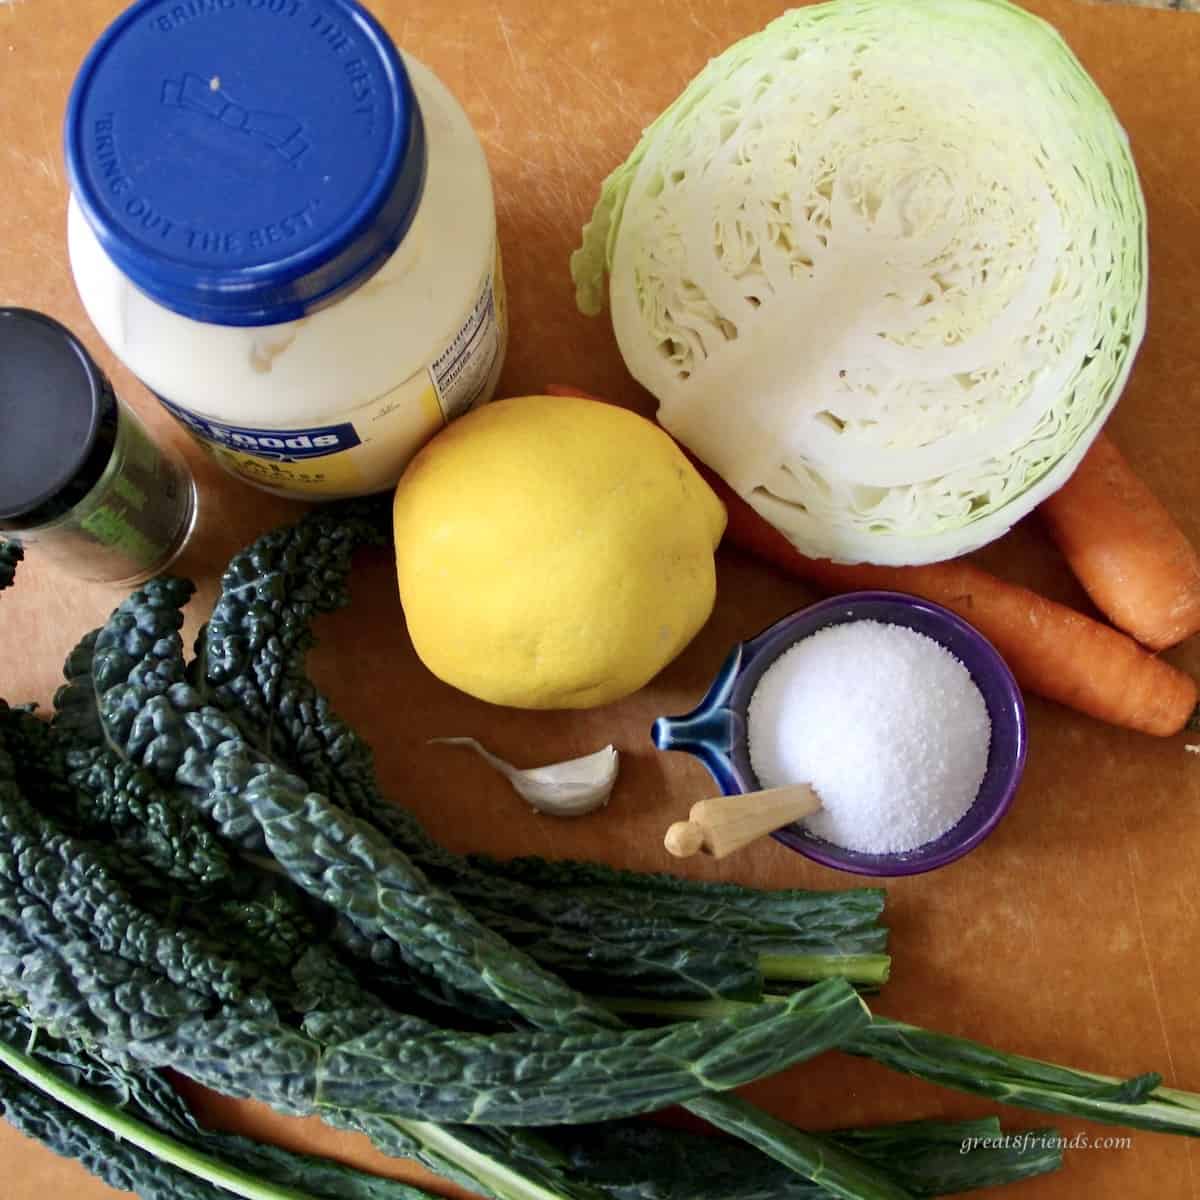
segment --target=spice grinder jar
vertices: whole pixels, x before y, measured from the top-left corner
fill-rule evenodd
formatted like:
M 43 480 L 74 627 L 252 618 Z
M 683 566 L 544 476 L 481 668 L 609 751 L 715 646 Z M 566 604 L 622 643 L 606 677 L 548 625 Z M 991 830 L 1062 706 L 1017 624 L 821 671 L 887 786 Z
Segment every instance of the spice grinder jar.
M 136 415 L 118 400 L 106 376 L 76 337 L 57 321 L 31 310 L 0 307 L 0 536 L 32 547 L 36 555 L 87 581 L 136 583 L 166 568 L 184 548 L 195 523 L 196 488 L 184 460 L 175 450 L 155 444 Z

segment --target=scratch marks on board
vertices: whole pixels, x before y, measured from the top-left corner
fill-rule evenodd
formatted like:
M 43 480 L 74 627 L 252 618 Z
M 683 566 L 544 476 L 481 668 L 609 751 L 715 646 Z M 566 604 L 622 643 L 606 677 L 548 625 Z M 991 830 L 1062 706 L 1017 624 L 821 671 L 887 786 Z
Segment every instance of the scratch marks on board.
M 503 12 L 497 11 L 497 18 L 498 26 L 506 47 L 509 58 L 515 71 L 523 74 L 524 67 L 517 57 L 512 40 L 510 27 Z
M 557 46 L 540 30 L 525 26 L 515 32 L 503 12 L 496 11 L 497 23 L 513 67 L 520 79 L 527 80 L 536 75 L 542 78 L 548 108 L 558 109 L 562 106 L 552 98 L 552 91 L 545 77 L 547 70 L 557 70 L 583 82 L 605 102 L 640 127 L 644 118 L 628 107 L 624 100 L 625 87 L 619 70 L 614 69 L 599 79 L 595 70 L 586 70 L 571 58 L 562 56 Z M 531 39 L 552 53 L 543 58 L 547 66 L 536 72 L 529 72 L 519 44 L 526 39 Z
M 589 175 L 585 140 L 580 140 L 587 104 L 564 103 L 563 96 L 578 96 L 580 81 L 610 108 L 640 126 L 639 119 L 623 98 L 624 86 L 616 71 L 600 80 L 595 72 L 565 57 L 553 38 L 541 29 L 516 21 L 498 6 L 495 15 L 499 39 L 495 52 L 506 56 L 510 66 L 502 105 L 482 85 L 475 95 L 488 112 L 476 130 L 490 153 L 507 162 L 508 168 L 521 176 L 525 198 L 521 219 L 552 227 L 551 213 L 580 203 L 580 180 Z M 517 215 L 507 187 L 497 188 L 497 205 L 504 217 Z
M 688 4 L 685 10 L 687 16 L 691 24 L 716 46 L 723 45 L 722 40 L 713 29 L 702 21 L 693 4 Z
M 40 155 L 29 152 L 18 146 L 8 146 L 9 156 L 15 160 L 14 166 L 16 171 L 23 175 L 29 173 L 42 176 L 57 188 L 59 182 L 59 175 L 53 154 Z M 0 0 L 1 4 L 8 0 Z
M 1138 892 L 1138 883 L 1136 865 L 1137 852 L 1131 841 L 1127 839 L 1126 859 L 1133 902 L 1133 909 L 1136 919 L 1143 959 L 1157 1014 L 1165 1053 L 1170 1074 L 1169 1079 L 1172 1084 L 1177 1084 L 1178 1076 L 1172 1051 L 1152 957 L 1150 953 Z

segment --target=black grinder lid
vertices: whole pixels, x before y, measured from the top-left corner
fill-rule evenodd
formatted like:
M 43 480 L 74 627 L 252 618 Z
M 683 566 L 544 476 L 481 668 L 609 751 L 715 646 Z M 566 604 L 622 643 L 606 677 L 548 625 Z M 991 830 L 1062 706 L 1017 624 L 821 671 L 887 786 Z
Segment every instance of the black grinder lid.
M 98 443 L 102 427 L 115 421 L 115 399 L 105 377 L 76 337 L 56 320 L 30 310 L 0 307 L 0 529 L 32 529 L 63 514 L 81 497 L 81 485 L 92 486 L 108 463 Z

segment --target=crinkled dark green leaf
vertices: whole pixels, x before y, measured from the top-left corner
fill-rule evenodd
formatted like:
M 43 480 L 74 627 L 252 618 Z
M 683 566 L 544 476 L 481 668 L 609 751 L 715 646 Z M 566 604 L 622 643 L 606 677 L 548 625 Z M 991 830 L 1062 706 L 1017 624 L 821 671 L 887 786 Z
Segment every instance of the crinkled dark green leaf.
M 885 894 L 882 888 L 858 888 L 829 891 L 790 889 L 764 892 L 735 884 L 692 880 L 660 873 L 645 873 L 574 861 L 549 861 L 534 857 L 502 860 L 475 854 L 466 860 L 473 869 L 508 883 L 549 890 L 570 900 L 583 921 L 594 904 L 606 912 L 635 916 L 652 903 L 654 915 L 690 927 L 715 928 L 756 941 L 784 941 L 798 949 L 844 948 L 845 953 L 868 953 L 884 948 L 877 939 L 887 935 L 877 924 L 883 912 Z M 868 945 L 858 939 L 865 930 L 873 934 Z
M 460 859 L 435 846 L 410 816 L 381 797 L 368 749 L 338 720 L 310 684 L 303 684 L 303 653 L 311 641 L 309 626 L 317 601 L 282 610 L 289 621 L 267 622 L 260 607 L 253 612 L 254 636 L 238 640 L 236 621 L 203 637 L 202 670 L 192 676 L 206 694 L 243 678 L 254 701 L 241 705 L 228 719 L 241 727 L 258 724 L 258 745 L 288 759 L 281 745 L 279 713 L 321 715 L 315 725 L 308 719 L 289 735 L 312 793 L 299 803 L 299 788 L 284 786 L 267 768 L 247 779 L 246 762 L 236 764 L 222 779 L 209 782 L 210 810 L 229 836 L 253 841 L 257 823 L 272 850 L 296 883 L 344 911 L 363 935 L 390 938 L 412 962 L 424 965 L 450 987 L 492 1002 L 498 999 L 536 1026 L 574 1028 L 612 1027 L 614 1018 L 480 923 L 460 899 L 437 886 L 439 873 L 460 877 L 465 871 Z M 845 1194 L 901 1199 L 905 1192 L 853 1157 L 766 1118 L 758 1131 L 758 1147 L 802 1173 L 817 1169 Z M 176 668 L 160 666 L 167 658 L 178 661 L 178 650 L 144 637 L 138 654 L 125 645 L 126 660 L 109 677 L 96 670 L 102 712 L 107 717 L 108 689 L 179 677 Z M 266 609 L 292 591 L 283 580 L 298 559 L 267 553 L 264 560 L 252 560 L 262 542 L 250 550 L 248 569 L 239 570 L 235 588 L 225 588 L 217 609 L 223 614 L 226 590 L 235 597 L 254 595 Z M 319 593 L 321 604 L 337 603 L 345 595 L 344 565 L 349 559 L 326 542 L 323 556 L 319 539 L 309 546 L 303 574 L 329 582 L 330 591 Z M 738 1136 L 753 1136 L 755 1111 L 733 1100 L 711 1097 L 696 1101 L 694 1110 Z M 135 757 L 155 745 L 131 727 L 109 732 Z M 155 729 L 171 739 L 169 754 L 178 754 L 177 737 L 182 725 L 164 714 L 155 714 Z M 272 689 L 289 675 L 299 689 L 290 703 L 289 691 L 279 685 L 274 714 L 268 713 Z M 321 838 L 316 854 L 301 845 L 311 835 Z M 179 776 L 192 787 L 201 783 L 200 772 Z M 163 624 L 151 621 L 149 633 L 169 632 Z M 437 908 L 438 925 L 422 919 Z M 326 562 L 341 570 L 322 575 Z M 347 814 L 359 813 L 370 819 L 359 821 Z M 404 850 L 420 851 L 415 862 Z M 178 696 L 181 709 L 191 698 Z
M 131 1191 L 146 1200 L 221 1200 L 232 1193 L 166 1161 L 130 1142 L 128 1134 L 140 1130 L 161 1134 L 225 1167 L 244 1172 L 269 1184 L 315 1200 L 429 1200 L 428 1194 L 415 1187 L 361 1172 L 329 1160 L 295 1153 L 228 1133 L 203 1129 L 179 1096 L 160 1074 L 146 1071 L 136 1072 L 110 1061 L 78 1043 L 52 1037 L 32 1027 L 18 1010 L 0 1005 L 0 1042 L 19 1048 L 61 1080 L 107 1110 L 103 1124 L 84 1118 L 28 1081 L 0 1067 L 0 1111 L 16 1128 L 64 1157 L 73 1158 L 114 1188 Z
M 632 989 L 664 998 L 756 998 L 763 988 L 757 953 L 771 948 L 830 955 L 822 973 L 836 973 L 836 954 L 882 951 L 887 933 L 877 925 L 884 897 L 878 888 L 835 893 L 784 892 L 770 897 L 731 885 L 709 885 L 579 864 L 546 864 L 539 880 L 536 865 L 461 860 L 434 843 L 410 815 L 389 801 L 380 790 L 370 749 L 339 716 L 305 673 L 314 616 L 346 604 L 350 557 L 355 546 L 381 540 L 381 510 L 356 508 L 344 514 L 326 508 L 290 528 L 267 534 L 230 564 L 213 615 L 200 636 L 192 681 L 257 744 L 338 805 L 374 824 L 428 877 L 491 928 L 578 987 L 613 995 Z M 378 967 L 401 952 L 380 939 L 359 941 L 354 948 Z M 646 887 L 655 889 L 655 905 L 645 904 Z
M 63 1033 L 90 1039 L 149 1067 L 168 1066 L 229 1094 L 254 1096 L 303 1112 L 325 1105 L 417 1120 L 527 1124 L 601 1120 L 648 1111 L 716 1089 L 733 1087 L 832 1046 L 866 1021 L 865 1010 L 849 985 L 833 980 L 778 1006 L 747 1007 L 735 1017 L 641 1031 L 602 1028 L 565 1037 L 553 1031 L 475 1035 L 444 1031 L 416 1018 L 390 1013 L 366 994 L 353 1001 L 366 1020 L 348 1023 L 350 982 L 342 979 L 336 1021 L 310 1011 L 301 1030 L 289 1029 L 267 997 L 254 990 L 244 970 L 187 932 L 170 929 L 136 907 L 81 844 L 59 833 L 25 803 L 11 777 L 8 755 L 0 752 L 0 963 L 10 996 L 19 1000 L 33 1019 Z
M 1160 1087 L 1162 1077 L 1151 1072 L 1124 1080 L 1088 1073 L 1012 1054 L 965 1039 L 937 1033 L 883 1017 L 874 1017 L 869 1026 L 842 1046 L 847 1052 L 875 1060 L 893 1069 L 954 1088 L 1025 1108 L 1148 1130 L 1200 1136 L 1200 1097 L 1187 1093 L 1174 1093 Z
M 693 1200 L 702 1195 L 718 1196 L 725 1200 L 819 1200 L 829 1193 L 775 1163 L 767 1163 L 744 1144 L 638 1121 L 589 1129 L 583 1137 L 568 1129 L 549 1134 L 554 1148 L 567 1156 L 572 1173 L 605 1191 L 616 1200 Z M 831 1141 L 879 1165 L 916 1196 L 948 1195 L 1011 1182 L 1057 1170 L 1062 1162 L 1061 1137 L 1052 1129 L 1011 1132 L 1004 1138 L 996 1118 L 957 1122 L 920 1121 L 863 1130 L 837 1130 L 828 1135 Z
M 121 758 L 105 740 L 92 673 L 98 631 L 92 632 L 75 647 L 64 666 L 65 684 L 56 692 L 53 737 L 65 767 L 66 793 L 52 810 L 68 830 L 120 848 L 124 855 L 138 859 L 143 868 L 135 882 L 145 885 L 156 880 L 173 891 L 204 892 L 231 879 L 231 863 L 226 849 L 193 804 L 170 788 L 163 788 L 149 772 Z
M 829 981 L 792 996 L 786 1005 L 756 1006 L 766 1019 L 751 1025 L 742 1014 L 735 1023 L 689 1022 L 657 1030 L 639 1030 L 614 1041 L 614 1032 L 514 1035 L 470 1039 L 423 1025 L 407 1028 L 398 1022 L 332 1045 L 320 1065 L 318 1103 L 365 1112 L 484 1124 L 539 1125 L 600 1121 L 638 1111 L 653 1111 L 714 1090 L 725 1090 L 777 1071 L 837 1045 L 851 1029 L 865 1024 L 865 1011 L 853 990 L 842 981 Z M 491 1080 L 500 1080 L 507 1060 L 511 1085 L 482 1086 L 485 1063 Z M 475 1059 L 467 1072 L 464 1054 Z M 416 1095 L 416 1111 L 405 1108 Z M 458 1114 L 474 1103 L 468 1117 Z
M 23 550 L 20 544 L 13 541 L 0 539 L 0 592 L 13 585 L 17 566 L 23 558 Z

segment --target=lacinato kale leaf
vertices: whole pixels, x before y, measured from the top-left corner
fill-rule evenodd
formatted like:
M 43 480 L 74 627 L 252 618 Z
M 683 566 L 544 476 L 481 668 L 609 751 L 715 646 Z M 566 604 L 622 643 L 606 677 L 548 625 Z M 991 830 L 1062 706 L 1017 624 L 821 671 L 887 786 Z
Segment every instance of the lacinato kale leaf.
M 149 585 L 121 606 L 97 639 L 93 673 L 105 733 L 120 751 L 164 779 L 185 785 L 231 840 L 252 848 L 264 843 L 297 884 L 342 912 L 368 937 L 385 937 L 452 988 L 509 1005 L 516 1017 L 546 1029 L 566 1033 L 611 1029 L 619 1023 L 603 1006 L 578 993 L 484 925 L 456 897 L 433 884 L 379 828 L 344 811 L 323 794 L 304 791 L 305 783 L 257 756 L 241 734 L 247 720 L 221 714 L 188 683 L 178 631 L 182 621 L 178 608 L 189 592 L 168 580 Z M 842 1195 L 902 1199 L 907 1193 L 851 1154 L 761 1115 L 740 1100 L 703 1093 L 688 1102 L 695 1112 L 801 1173 L 818 1176 Z M 286 594 L 281 573 L 242 584 L 262 598 Z M 254 672 L 260 695 L 279 667 Z M 343 759 L 339 775 L 350 779 L 355 760 Z M 248 644 L 258 644 L 270 636 L 257 626 Z M 310 557 L 305 569 L 317 573 L 321 565 Z M 297 646 L 309 635 L 295 634 Z
M 685 1022 L 659 1030 L 643 1029 L 627 1033 L 616 1042 L 614 1031 L 465 1037 L 426 1026 L 414 1032 L 398 1024 L 373 1028 L 332 1045 L 321 1064 L 318 1103 L 360 1112 L 486 1124 L 537 1125 L 583 1122 L 655 1110 L 710 1092 L 738 1086 L 837 1045 L 851 1029 L 865 1025 L 865 1011 L 853 990 L 842 981 L 829 981 L 792 996 L 784 1005 L 759 1006 L 766 1020 L 754 1026 L 741 1021 L 723 1029 L 706 1022 Z M 508 1093 L 500 1081 L 481 1088 L 472 1076 L 490 1060 L 493 1081 L 511 1052 Z M 306 1026 L 321 1036 L 328 1031 L 311 1022 Z M 464 1073 L 464 1054 L 473 1056 L 469 1072 Z M 404 1107 L 415 1092 L 415 1108 Z M 631 1089 L 639 1099 L 630 1103 Z
M 76 1160 L 91 1173 L 115 1190 L 133 1193 L 145 1200 L 229 1200 L 230 1191 L 171 1164 L 94 1123 L 81 1118 L 70 1109 L 0 1068 L 0 1114 L 21 1133 L 42 1143 L 59 1156 Z
M 735 1017 L 637 1031 L 602 1027 L 567 1035 L 541 1031 L 475 1035 L 446 1030 L 384 1006 L 343 980 L 334 1017 L 310 1010 L 295 1029 L 239 962 L 218 956 L 204 940 L 141 911 L 82 843 L 57 832 L 20 794 L 7 752 L 0 748 L 0 969 L 9 993 L 34 1019 L 65 1035 L 86 1038 L 147 1067 L 170 1067 L 229 1094 L 251 1096 L 306 1114 L 327 1106 L 415 1120 L 518 1125 L 597 1121 L 647 1111 L 742 1083 L 827 1049 L 866 1024 L 867 1012 L 850 987 L 839 980 L 816 986 L 780 1005 L 748 1007 Z M 359 889 L 353 877 L 335 871 L 335 886 L 347 888 L 347 903 Z M 279 781 L 266 772 L 264 795 L 279 791 Z M 330 827 L 323 836 L 329 846 L 338 833 Z M 269 843 L 279 831 L 267 820 Z
M 475 914 L 482 923 L 579 988 L 616 996 L 631 990 L 665 999 L 758 997 L 764 985 L 759 953 L 781 949 L 791 955 L 828 955 L 818 975 L 837 973 L 837 956 L 878 952 L 886 947 L 886 932 L 877 924 L 884 898 L 880 888 L 833 893 L 783 892 L 768 895 L 745 888 L 639 875 L 586 864 L 503 863 L 458 858 L 433 842 L 409 813 L 386 798 L 379 786 L 370 749 L 309 679 L 306 662 L 314 617 L 347 603 L 351 551 L 358 545 L 379 543 L 385 510 L 357 505 L 347 511 L 320 510 L 293 527 L 267 534 L 229 564 L 213 614 L 199 637 L 190 676 L 206 697 L 278 761 L 301 775 L 312 789 L 382 831 L 426 877 Z M 380 938 L 363 938 L 346 940 L 377 969 L 404 951 Z
M 418 1188 L 229 1134 L 202 1129 L 172 1087 L 154 1072 L 135 1072 L 115 1064 L 80 1045 L 36 1030 L 19 1010 L 0 1005 L 0 1065 L 0 1115 L 59 1154 L 75 1159 L 111 1186 L 136 1193 L 145 1200 L 216 1200 L 231 1193 L 277 1200 L 300 1196 L 321 1200 L 427 1200 Z M 817 1200 L 828 1193 L 736 1144 L 640 1122 L 540 1132 L 494 1129 L 461 1130 L 475 1156 L 498 1162 L 511 1158 L 546 1188 L 583 1200 Z M 919 1122 L 864 1131 L 842 1131 L 831 1136 L 900 1176 L 914 1196 L 942 1195 L 1016 1180 L 1055 1169 L 1062 1159 L 1058 1139 L 1052 1129 L 1012 1135 L 1000 1146 L 998 1121 Z M 426 1152 L 392 1124 L 362 1117 L 338 1122 L 367 1132 L 398 1154 L 416 1155 L 477 1191 L 479 1180 Z M 47 1079 L 89 1107 L 70 1106 L 43 1090 Z M 29 1077 L 13 1072 L 14 1064 L 35 1069 Z
M 203 1129 L 166 1081 L 153 1072 L 135 1072 L 115 1064 L 79 1044 L 54 1038 L 31 1026 L 21 1011 L 0 1005 L 0 1114 L 16 1127 L 60 1155 L 73 1158 L 112 1187 L 133 1192 L 145 1200 L 221 1200 L 231 1194 L 275 1200 L 431 1200 L 427 1193 L 409 1185 L 373 1176 L 324 1159 L 299 1154 L 234 1135 Z
M 765 892 L 730 883 L 696 881 L 663 873 L 629 871 L 594 863 L 548 860 L 532 857 L 500 860 L 484 855 L 472 855 L 466 860 L 472 869 L 506 882 L 551 889 L 569 896 L 581 914 L 588 912 L 592 903 L 631 915 L 651 904 L 656 915 L 703 928 L 717 927 L 730 933 L 823 946 L 838 937 L 876 928 L 884 909 L 885 894 L 882 888 L 856 888 L 827 891 L 788 889 Z
M 920 1040 L 921 1030 L 873 1040 L 865 1008 L 842 979 L 756 1005 L 768 986 L 846 968 L 876 985 L 886 974 L 880 890 L 762 893 L 586 865 L 460 858 L 439 847 L 380 787 L 369 750 L 306 675 L 313 618 L 342 604 L 354 549 L 387 540 L 385 502 L 327 507 L 260 540 L 233 560 L 190 664 L 180 634 L 190 583 L 162 578 L 141 588 L 69 656 L 52 731 L 30 714 L 0 710 L 0 993 L 20 1008 L 61 1070 L 110 1094 L 141 1095 L 170 1110 L 155 1070 L 166 1065 L 233 1096 L 252 1096 L 288 1113 L 316 1113 L 502 1200 L 757 1200 L 768 1195 L 891 1200 L 1019 1177 L 1057 1165 L 1056 1148 L 1004 1157 L 951 1153 L 953 1126 L 901 1127 L 857 1134 L 809 1135 L 713 1089 L 729 1088 L 837 1043 L 955 1086 L 976 1067 L 991 1094 L 1068 1112 L 1075 1101 L 1191 1132 L 1196 1099 L 1154 1088 L 1155 1080 L 1099 1081 L 1056 1069 L 1003 1072 L 997 1052 Z M 676 1101 L 742 1141 L 716 1142 L 611 1119 Z M 666 1013 L 692 1002 L 719 1016 L 652 1028 L 626 1029 L 613 1014 L 628 997 Z
M 713 1194 L 725 1200 L 817 1200 L 829 1194 L 821 1187 L 763 1159 L 743 1144 L 642 1122 L 589 1129 L 583 1138 L 571 1129 L 551 1131 L 550 1144 L 568 1159 L 571 1172 L 620 1200 L 694 1200 L 698 1195 Z M 864 1130 L 833 1130 L 829 1140 L 879 1165 L 915 1196 L 949 1195 L 1027 1178 L 1058 1169 L 1062 1161 L 1062 1139 L 1054 1129 L 1009 1132 L 1004 1138 L 997 1119 L 956 1122 L 916 1121 Z
M 0 539 L 0 591 L 4 590 L 13 584 L 17 566 L 23 558 L 23 550 L 20 544 L 14 541 Z
M 136 883 L 169 887 L 172 892 L 205 893 L 230 880 L 232 869 L 228 852 L 196 807 L 172 788 L 161 787 L 149 772 L 123 759 L 107 742 L 99 716 L 92 672 L 98 629 L 85 637 L 70 654 L 64 667 L 65 684 L 56 692 L 52 740 L 63 765 L 66 786 L 53 812 L 66 829 L 117 847 L 143 864 Z
M 961 1090 L 1030 1109 L 1154 1131 L 1200 1136 L 1200 1095 L 1162 1088 L 1158 1073 L 1147 1073 L 1124 1080 L 1097 1075 L 1005 1052 L 983 1044 L 880 1017 L 843 1046 L 849 1053 L 872 1059 L 896 1070 Z

